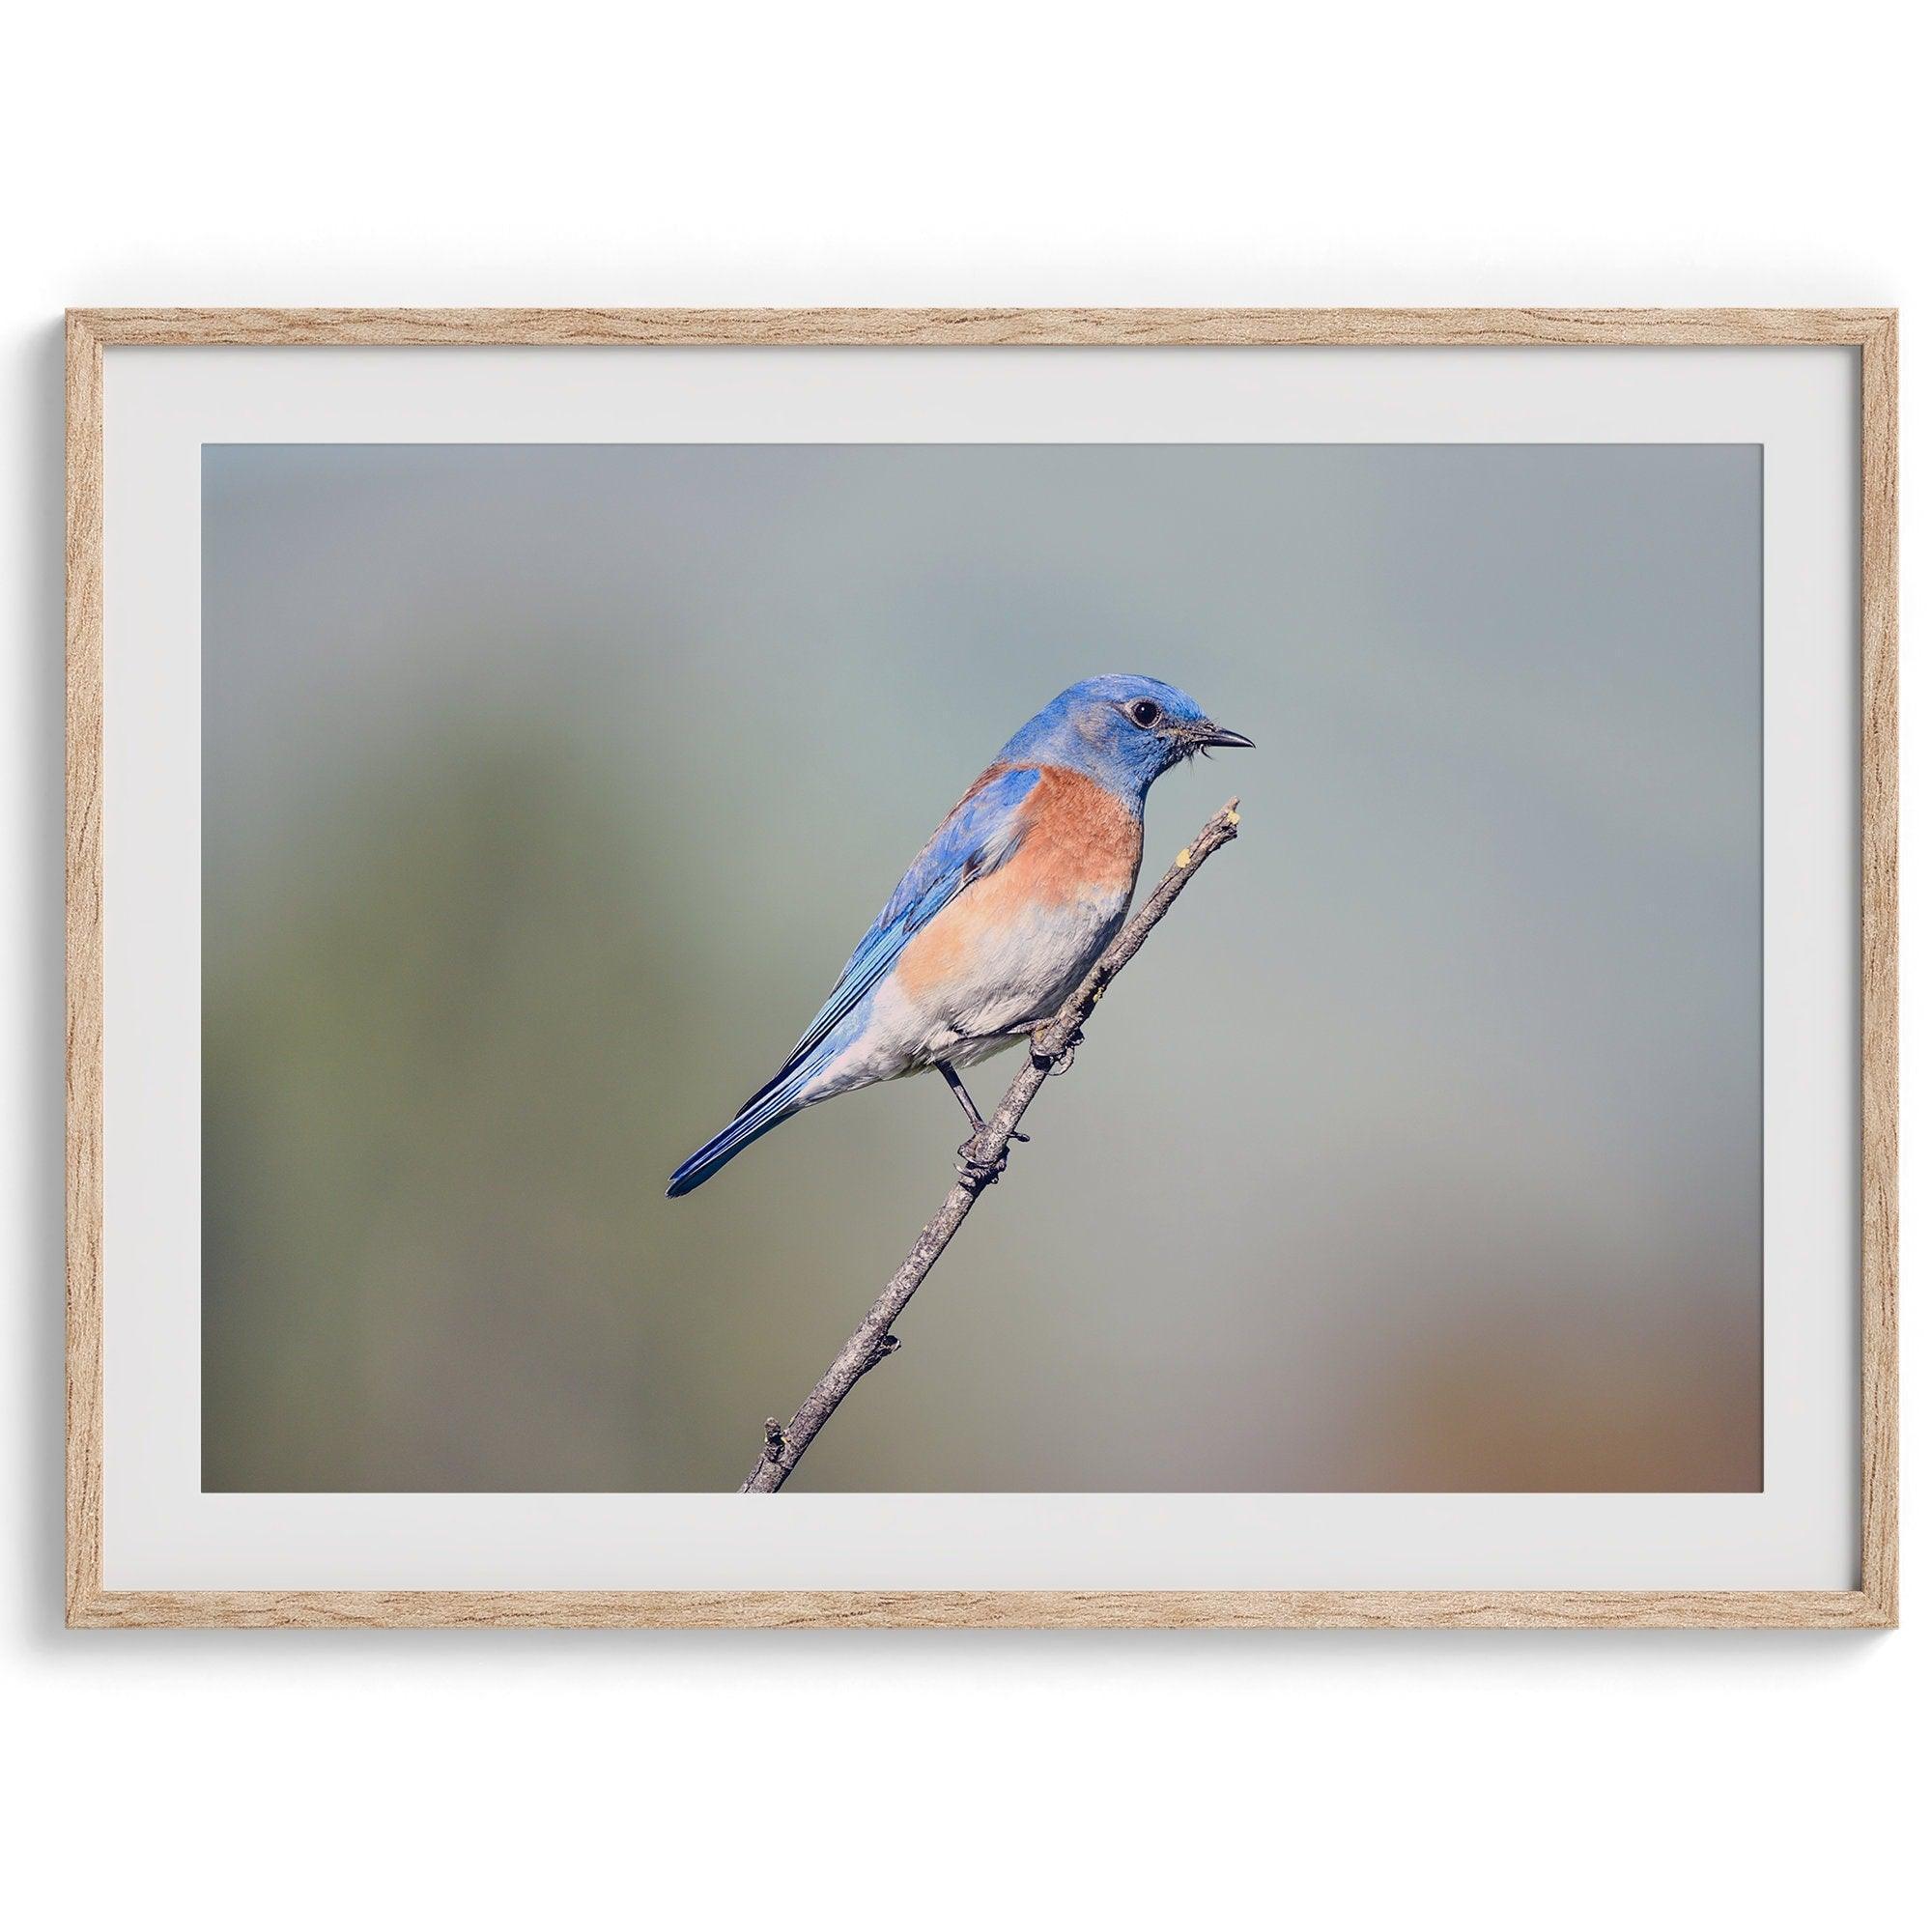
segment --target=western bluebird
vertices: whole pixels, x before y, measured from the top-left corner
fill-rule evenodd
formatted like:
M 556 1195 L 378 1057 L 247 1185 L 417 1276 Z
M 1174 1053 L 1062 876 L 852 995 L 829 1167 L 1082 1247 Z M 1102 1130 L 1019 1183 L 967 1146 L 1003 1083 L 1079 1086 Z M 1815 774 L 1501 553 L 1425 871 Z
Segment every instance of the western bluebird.
M 1186 694 L 1151 678 L 1115 675 L 1088 679 L 1065 690 L 1010 738 L 927 841 L 853 953 L 830 997 L 779 1072 L 748 1100 L 727 1127 L 676 1169 L 667 1192 L 673 1198 L 694 1190 L 755 1140 L 806 1107 L 850 1090 L 937 1066 L 977 1129 L 983 1122 L 956 1069 L 998 1051 L 1057 1011 L 1124 922 L 1142 855 L 1144 799 L 1153 780 L 1206 747 L 1252 747 L 1252 740 L 1212 724 Z

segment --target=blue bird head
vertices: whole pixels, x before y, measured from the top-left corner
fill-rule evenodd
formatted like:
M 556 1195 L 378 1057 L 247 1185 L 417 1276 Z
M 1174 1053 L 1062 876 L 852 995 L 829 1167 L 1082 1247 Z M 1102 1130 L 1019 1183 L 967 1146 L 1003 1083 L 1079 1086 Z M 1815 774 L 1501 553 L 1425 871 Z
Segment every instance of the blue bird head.
M 1118 674 L 1086 679 L 1063 692 L 1015 733 L 999 754 L 1000 763 L 1053 763 L 1080 771 L 1137 807 L 1155 779 L 1180 761 L 1211 747 L 1253 748 L 1252 739 L 1214 724 L 1192 697 L 1168 684 L 1144 676 Z

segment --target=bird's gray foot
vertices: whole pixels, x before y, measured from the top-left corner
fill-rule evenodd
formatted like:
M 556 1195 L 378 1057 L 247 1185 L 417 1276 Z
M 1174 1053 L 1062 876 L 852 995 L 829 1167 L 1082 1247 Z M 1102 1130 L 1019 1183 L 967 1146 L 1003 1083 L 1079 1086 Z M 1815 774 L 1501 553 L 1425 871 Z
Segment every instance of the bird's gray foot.
M 1075 1051 L 1085 1037 L 1077 1028 L 1059 1054 L 1055 1056 L 1048 1071 L 1048 1077 L 1060 1076 L 1070 1070 L 1074 1063 Z
M 957 1151 L 959 1158 L 957 1170 L 963 1179 L 977 1192 L 997 1183 L 1007 1165 L 1008 1153 L 1003 1147 L 996 1155 L 990 1153 L 989 1139 L 983 1132 L 977 1132 L 960 1145 Z

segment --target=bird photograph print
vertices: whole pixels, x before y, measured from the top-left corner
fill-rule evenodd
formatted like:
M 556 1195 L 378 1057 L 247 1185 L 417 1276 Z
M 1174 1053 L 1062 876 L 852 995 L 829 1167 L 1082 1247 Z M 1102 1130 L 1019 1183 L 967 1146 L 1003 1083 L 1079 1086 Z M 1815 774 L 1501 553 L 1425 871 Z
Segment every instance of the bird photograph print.
M 1761 1469 L 1760 451 L 1728 444 L 250 444 L 203 446 L 202 1485 L 209 1492 L 1758 1492 Z

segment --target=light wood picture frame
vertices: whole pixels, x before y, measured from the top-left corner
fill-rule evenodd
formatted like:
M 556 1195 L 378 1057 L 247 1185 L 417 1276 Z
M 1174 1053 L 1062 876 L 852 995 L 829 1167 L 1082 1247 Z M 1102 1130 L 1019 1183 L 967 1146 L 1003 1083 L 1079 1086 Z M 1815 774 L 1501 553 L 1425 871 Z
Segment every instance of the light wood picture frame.
M 1887 309 L 75 309 L 67 318 L 67 1610 L 69 1624 L 83 1627 L 987 1627 L 1866 1628 L 1898 1622 L 1897 315 Z M 616 350 L 661 345 L 1263 347 L 1840 347 L 1857 351 L 1861 380 L 1861 1573 L 1857 1589 L 1717 1591 L 193 1591 L 110 1589 L 103 1582 L 103 355 L 120 348 L 600 346 Z

